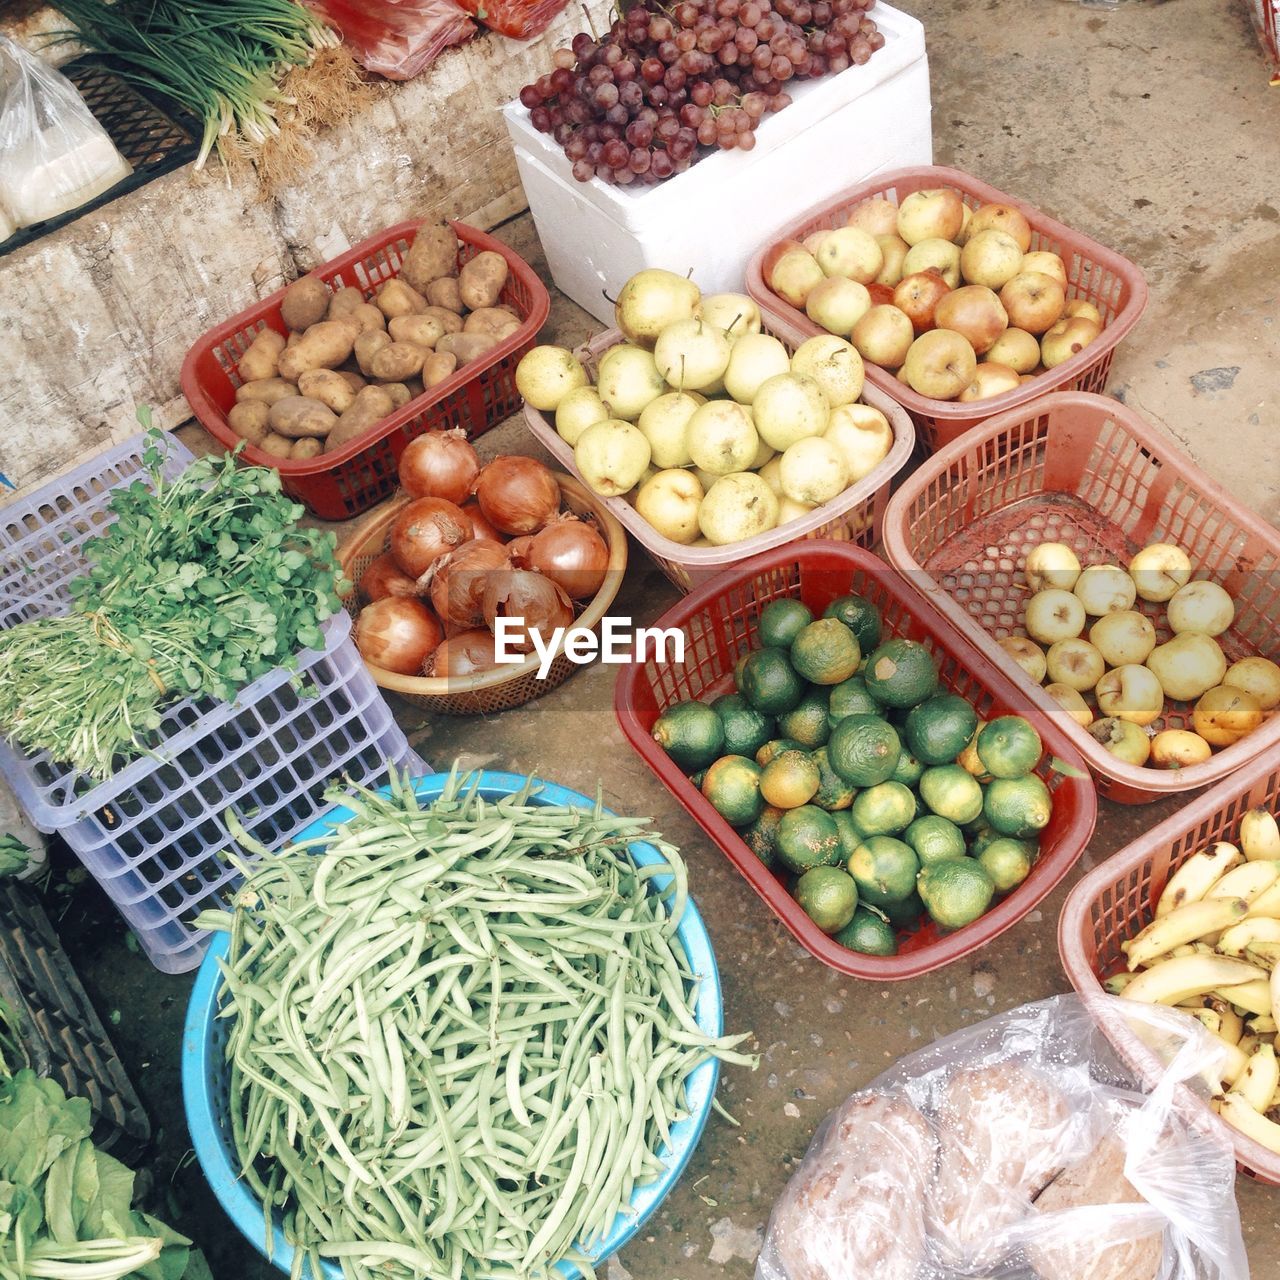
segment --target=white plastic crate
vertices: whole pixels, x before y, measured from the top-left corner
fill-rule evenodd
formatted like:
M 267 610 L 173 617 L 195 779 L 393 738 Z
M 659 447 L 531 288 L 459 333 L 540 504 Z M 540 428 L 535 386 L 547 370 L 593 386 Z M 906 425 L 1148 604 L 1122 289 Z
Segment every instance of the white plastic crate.
M 752 152 L 714 152 L 674 179 L 644 188 L 610 186 L 596 179 L 581 184 L 572 177 L 570 163 L 552 137 L 535 131 L 518 99 L 503 108 L 521 179 L 556 286 L 603 323 L 613 324 L 612 298 L 629 276 L 646 267 L 661 267 L 693 276 L 705 293 L 742 289 L 747 262 L 762 242 L 791 220 L 852 184 L 890 169 L 932 163 L 931 104 L 923 25 L 910 16 L 879 2 L 870 12 L 886 41 L 868 62 L 837 75 L 794 85 L 792 105 L 762 121 Z

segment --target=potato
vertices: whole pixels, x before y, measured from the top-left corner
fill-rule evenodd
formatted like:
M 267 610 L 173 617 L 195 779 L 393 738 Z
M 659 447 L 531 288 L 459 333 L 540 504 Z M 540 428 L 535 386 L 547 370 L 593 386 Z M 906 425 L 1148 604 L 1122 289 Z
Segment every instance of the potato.
M 358 307 L 366 302 L 365 296 L 360 289 L 348 286 L 337 290 L 332 296 L 326 318 L 331 320 L 340 319 L 350 314 Z
M 437 320 L 445 333 L 454 333 L 463 331 L 463 321 L 460 315 L 446 308 L 435 306 L 429 306 L 423 315 Z
M 426 298 L 401 279 L 393 279 L 385 282 L 378 290 L 375 296 L 376 305 L 388 319 L 411 314 L 421 314 L 427 307 Z
M 372 362 L 375 354 L 393 343 L 390 335 L 382 331 L 367 331 L 358 338 L 354 346 L 355 357 L 361 371 L 367 377 L 374 377 Z
M 450 352 L 444 352 L 436 351 L 424 363 L 422 378 L 424 388 L 431 388 L 447 380 L 456 370 L 458 363 L 457 356 Z
M 291 453 L 291 460 L 298 460 L 312 458 L 320 455 L 325 445 L 321 439 L 312 437 L 295 440 Z
M 256 446 L 265 453 L 280 458 L 290 458 L 292 454 L 293 441 L 273 432 L 268 432 L 267 436 Z
M 285 350 L 278 362 L 280 376 L 295 383 L 304 371 L 320 368 L 337 368 L 352 354 L 355 339 L 359 335 L 354 325 L 342 320 L 321 322 L 310 327 L 299 342 Z
M 295 280 L 285 291 L 281 303 L 281 315 L 286 326 L 291 330 L 300 332 L 325 319 L 331 304 L 331 297 L 328 287 L 317 277 L 308 275 Z
M 236 403 L 257 402 L 269 405 L 282 398 L 296 394 L 296 388 L 292 383 L 277 377 L 243 384 L 236 392 Z
M 393 411 L 395 407 L 392 398 L 384 388 L 379 386 L 369 386 L 360 391 L 351 407 L 343 414 L 325 440 L 325 452 L 331 452 L 368 431 Z
M 382 381 L 401 381 L 420 372 L 429 350 L 411 342 L 393 342 L 374 354 L 371 363 L 373 375 Z
M 354 392 L 357 392 L 367 385 L 365 377 L 358 372 L 346 368 L 337 371 L 341 377 L 345 380 Z
M 505 309 L 491 308 L 482 308 L 472 312 L 465 318 L 463 333 L 489 333 L 501 340 L 520 328 L 522 322 Z
M 386 329 L 386 319 L 378 307 L 370 303 L 362 303 L 359 307 L 353 308 L 351 312 L 341 319 L 345 322 L 350 322 L 355 324 L 360 332 L 372 330 L 380 331 Z
M 319 401 L 336 414 L 340 414 L 350 407 L 358 389 L 352 386 L 341 373 L 326 369 L 305 371 L 299 378 L 298 389 L 302 397 Z
M 269 425 L 274 432 L 291 439 L 309 436 L 321 437 L 327 435 L 337 423 L 337 416 L 325 405 L 317 400 L 297 395 L 279 400 L 269 408 Z
M 381 389 L 387 392 L 392 401 L 394 408 L 398 409 L 408 402 L 413 398 L 413 394 L 407 384 L 403 382 L 387 382 L 381 384 Z
M 460 295 L 465 306 L 472 310 L 491 307 L 498 302 L 502 289 L 506 282 L 509 271 L 506 259 L 497 251 L 483 251 L 464 265 L 458 277 Z
M 497 344 L 498 340 L 492 334 L 461 333 L 444 335 L 437 344 L 437 350 L 455 355 L 460 365 L 464 365 L 476 359 L 489 351 Z
M 286 349 L 295 345 L 300 339 L 301 341 L 302 333 L 297 331 L 291 331 L 288 336 L 286 343 Z
M 286 337 L 270 329 L 263 329 L 258 333 L 237 363 L 237 371 L 243 382 L 274 378 L 277 373 L 277 362 L 286 345 Z
M 433 348 L 438 340 L 445 332 L 443 327 L 435 317 L 423 315 L 407 315 L 393 318 L 388 325 L 388 330 L 394 342 L 410 342 L 422 347 Z
M 457 279 L 452 276 L 445 276 L 431 282 L 425 290 L 425 296 L 428 304 L 444 308 L 455 313 L 460 313 L 464 310 Z
M 239 437 L 255 445 L 260 445 L 269 432 L 268 419 L 270 406 L 263 402 L 246 401 L 233 406 L 227 416 L 228 424 Z
M 433 280 L 457 274 L 458 239 L 451 226 L 443 222 L 435 224 L 423 224 L 418 231 L 404 261 L 401 272 L 403 279 L 415 289 L 424 290 Z

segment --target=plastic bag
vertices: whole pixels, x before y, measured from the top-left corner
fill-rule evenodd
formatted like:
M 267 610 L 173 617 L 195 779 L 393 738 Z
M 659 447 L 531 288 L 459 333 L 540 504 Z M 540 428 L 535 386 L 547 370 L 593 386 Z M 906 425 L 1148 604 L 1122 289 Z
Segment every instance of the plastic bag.
M 1206 1099 L 1224 1056 L 1221 1046 L 1196 1021 L 1173 1010 L 1104 997 L 1089 1006 L 1075 994 L 1030 1004 L 967 1029 L 905 1058 L 825 1118 L 772 1214 L 756 1272 L 757 1280 L 1126 1280 L 1247 1280 L 1249 1272 L 1234 1195 L 1235 1157 L 1187 1089 Z M 1156 1089 L 1142 1090 L 1097 1026 L 1095 1018 L 1121 1018 L 1166 1067 Z
M 446 49 L 469 39 L 477 30 L 468 13 L 454 0 L 306 0 L 306 4 L 339 32 L 355 59 L 369 71 L 392 80 L 407 80 L 417 75 Z
M 491 30 L 508 37 L 518 39 L 529 39 L 541 34 L 567 5 L 568 0 L 458 0 L 464 9 Z
M 67 78 L 9 39 L 0 36 L 0 207 L 13 227 L 23 227 L 67 213 L 92 200 L 133 172 Z

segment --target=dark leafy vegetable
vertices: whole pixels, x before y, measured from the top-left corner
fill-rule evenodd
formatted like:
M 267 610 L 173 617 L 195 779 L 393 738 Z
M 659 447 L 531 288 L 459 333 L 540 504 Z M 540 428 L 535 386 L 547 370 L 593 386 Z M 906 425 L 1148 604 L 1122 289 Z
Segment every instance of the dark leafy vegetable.
M 0 835 L 0 879 L 21 874 L 30 863 L 31 851 L 27 845 L 10 833 Z

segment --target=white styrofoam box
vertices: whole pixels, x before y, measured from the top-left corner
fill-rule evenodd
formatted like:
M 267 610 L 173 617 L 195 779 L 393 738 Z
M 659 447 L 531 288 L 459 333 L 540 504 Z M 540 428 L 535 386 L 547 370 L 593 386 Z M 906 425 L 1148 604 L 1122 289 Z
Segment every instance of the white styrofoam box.
M 528 110 L 515 100 L 503 109 L 522 182 L 556 287 L 604 323 L 614 322 L 610 301 L 630 275 L 646 267 L 663 267 L 694 278 L 705 293 L 741 289 L 748 260 L 758 247 L 785 224 L 849 186 L 891 169 L 932 163 L 931 105 L 923 26 L 915 19 L 880 2 L 871 12 L 886 42 L 865 65 L 789 88 L 795 101 L 784 110 L 761 121 L 753 151 L 714 152 L 677 177 L 650 187 L 614 187 L 597 180 L 577 182 L 559 143 L 532 128 Z

